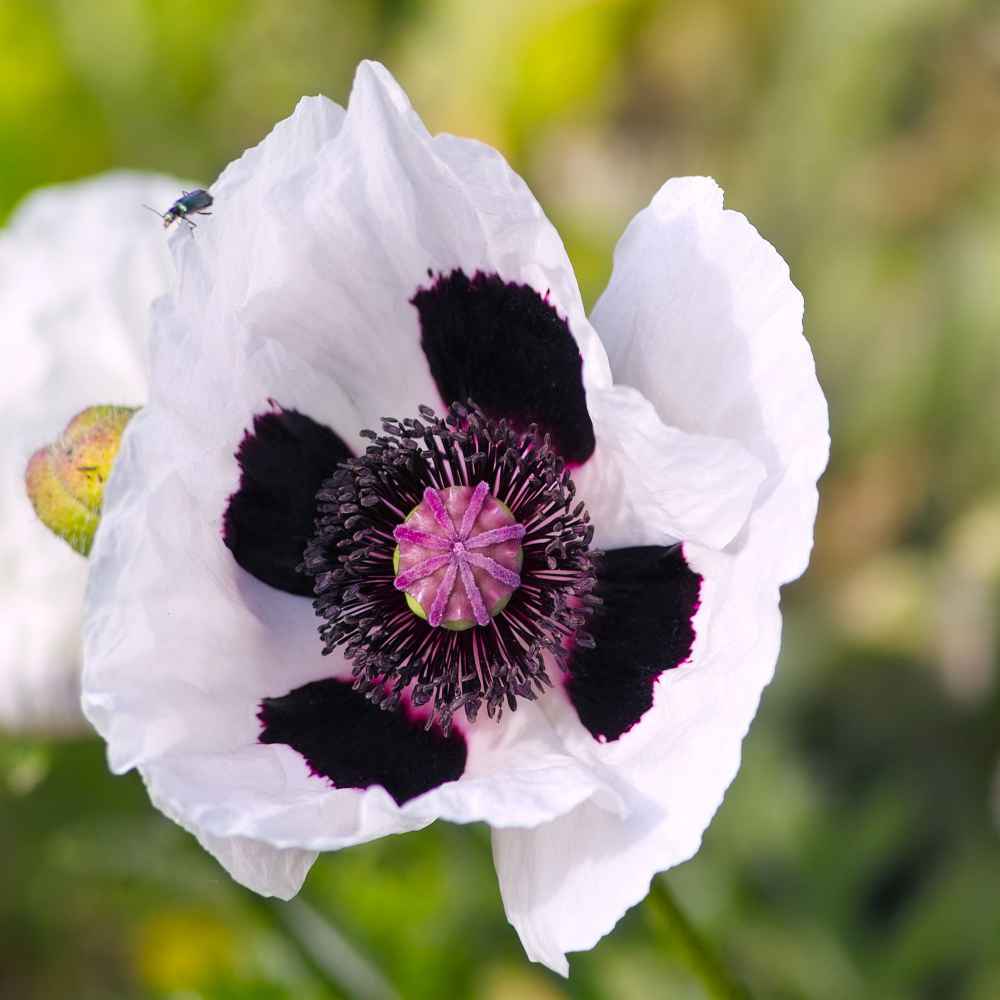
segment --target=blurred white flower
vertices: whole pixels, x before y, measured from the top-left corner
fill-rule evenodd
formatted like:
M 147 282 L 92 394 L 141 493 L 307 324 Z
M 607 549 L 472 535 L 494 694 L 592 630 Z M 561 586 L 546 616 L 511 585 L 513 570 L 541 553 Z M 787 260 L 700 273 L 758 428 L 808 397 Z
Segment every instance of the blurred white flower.
M 32 451 L 56 438 L 75 414 L 93 403 L 141 404 L 145 398 L 149 310 L 152 300 L 166 290 L 173 269 L 160 223 L 142 207 L 144 202 L 162 210 L 179 195 L 182 183 L 163 176 L 118 171 L 79 182 L 39 190 L 27 198 L 0 233 L 0 506 L 0 729 L 44 734 L 71 733 L 87 729 L 79 707 L 79 626 L 88 562 L 39 523 L 25 493 L 24 470 Z
M 529 956 L 565 974 L 566 952 L 590 948 L 647 892 L 652 875 L 692 856 L 739 765 L 740 744 L 773 671 L 780 641 L 779 587 L 805 570 L 828 443 L 826 406 L 802 330 L 802 301 L 780 256 L 704 177 L 668 181 L 622 236 L 610 284 L 588 319 L 563 244 L 525 184 L 489 146 L 448 135 L 430 135 L 384 66 L 361 64 L 347 109 L 311 97 L 214 184 L 215 214 L 194 237 L 174 233 L 179 290 L 158 305 L 150 401 L 126 432 L 93 548 L 85 627 L 84 705 L 118 771 L 139 767 L 154 804 L 195 834 L 240 882 L 285 898 L 296 892 L 316 854 L 444 820 L 490 823 L 503 902 Z

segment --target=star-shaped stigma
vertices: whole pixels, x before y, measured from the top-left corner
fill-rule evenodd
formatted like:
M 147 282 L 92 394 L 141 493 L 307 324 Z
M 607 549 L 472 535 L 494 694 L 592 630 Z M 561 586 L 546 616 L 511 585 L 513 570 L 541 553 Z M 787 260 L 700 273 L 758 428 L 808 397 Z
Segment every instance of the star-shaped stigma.
M 419 587 L 420 594 L 412 592 L 423 581 L 433 577 L 437 584 L 426 616 L 430 627 L 441 627 L 451 604 L 453 613 L 447 618 L 453 628 L 472 627 L 465 623 L 467 610 L 476 624 L 483 626 L 504 606 L 511 593 L 521 585 L 520 573 L 483 550 L 492 550 L 494 555 L 503 555 L 504 562 L 520 565 L 520 542 L 525 535 L 526 527 L 514 521 L 509 509 L 492 497 L 487 482 L 480 482 L 474 487 L 425 488 L 422 502 L 392 533 L 402 552 L 406 549 L 409 564 L 394 578 L 395 589 L 409 593 L 418 608 L 424 610 L 419 597 L 428 595 L 426 586 Z M 452 597 L 460 577 L 466 599 L 455 602 Z M 415 552 L 423 557 L 414 561 Z M 455 518 L 461 518 L 456 528 Z

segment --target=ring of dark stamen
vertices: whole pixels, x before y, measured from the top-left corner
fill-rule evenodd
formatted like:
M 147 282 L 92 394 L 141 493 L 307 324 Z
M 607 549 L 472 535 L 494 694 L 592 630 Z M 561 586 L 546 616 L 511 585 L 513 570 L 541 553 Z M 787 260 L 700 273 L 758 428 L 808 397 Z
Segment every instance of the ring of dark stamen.
M 551 684 L 543 656 L 547 651 L 564 670 L 570 648 L 594 642 L 583 629 L 592 610 L 595 575 L 592 526 L 563 461 L 534 426 L 519 434 L 504 421 L 489 420 L 472 402 L 452 405 L 443 419 L 427 407 L 420 407 L 421 419 L 383 419 L 383 433 L 361 432 L 370 442 L 364 455 L 344 461 L 318 492 L 316 533 L 306 547 L 301 571 L 312 577 L 325 654 L 340 646 L 353 666 L 354 686 L 386 710 L 397 707 L 406 691 L 414 707 L 432 704 L 428 725 L 436 718 L 446 732 L 459 708 L 473 722 L 484 705 L 489 716 L 499 718 L 505 704 L 513 711 L 519 698 L 533 700 Z M 435 628 L 411 612 L 393 584 L 393 530 L 421 500 L 425 487 L 467 486 L 485 480 L 493 493 L 524 527 L 522 581 L 503 611 L 486 625 L 459 632 Z

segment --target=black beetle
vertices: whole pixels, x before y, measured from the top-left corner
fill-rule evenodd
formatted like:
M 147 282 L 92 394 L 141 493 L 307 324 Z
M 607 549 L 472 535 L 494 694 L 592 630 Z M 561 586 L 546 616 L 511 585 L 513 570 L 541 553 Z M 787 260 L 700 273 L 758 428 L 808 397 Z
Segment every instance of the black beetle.
M 187 217 L 192 214 L 211 215 L 212 213 L 205 210 L 211 206 L 214 200 L 211 194 L 203 189 L 196 189 L 191 191 L 183 191 L 182 196 L 175 201 L 165 213 L 161 213 L 147 205 L 143 206 L 161 217 L 165 228 L 169 226 L 178 219 L 186 223 L 189 227 L 193 228 L 197 225 Z

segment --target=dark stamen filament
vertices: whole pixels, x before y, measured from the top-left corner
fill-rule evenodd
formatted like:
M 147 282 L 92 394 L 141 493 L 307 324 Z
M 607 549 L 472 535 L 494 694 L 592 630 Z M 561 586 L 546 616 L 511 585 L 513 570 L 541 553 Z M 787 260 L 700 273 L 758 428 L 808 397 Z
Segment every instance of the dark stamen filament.
M 550 683 L 545 660 L 564 666 L 571 646 L 593 643 L 584 627 L 594 605 L 593 529 L 563 461 L 534 427 L 518 433 L 504 420 L 491 420 L 472 404 L 455 403 L 443 418 L 422 406 L 419 419 L 383 419 L 383 433 L 363 432 L 370 442 L 364 454 L 345 463 L 324 484 L 317 497 L 316 534 L 306 549 L 301 570 L 314 578 L 315 605 L 326 654 L 339 647 L 352 663 L 355 687 L 386 709 L 396 708 L 406 692 L 414 706 L 431 704 L 428 726 L 436 717 L 446 730 L 460 708 L 472 722 L 484 704 L 489 716 L 499 718 L 505 704 L 513 711 L 519 698 L 535 699 Z M 449 606 L 463 591 L 476 625 L 463 631 L 442 627 Z M 437 580 L 425 620 L 408 607 L 401 591 Z M 494 528 L 479 523 L 485 509 L 501 503 L 514 521 Z M 392 564 L 397 547 L 426 550 L 397 572 Z M 492 613 L 484 590 L 509 592 L 509 599 Z M 406 519 L 421 503 L 429 515 L 417 526 Z M 520 548 L 520 564 L 504 565 L 503 553 Z M 452 490 L 461 490 L 465 508 L 459 512 Z

